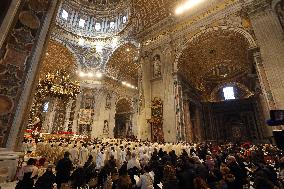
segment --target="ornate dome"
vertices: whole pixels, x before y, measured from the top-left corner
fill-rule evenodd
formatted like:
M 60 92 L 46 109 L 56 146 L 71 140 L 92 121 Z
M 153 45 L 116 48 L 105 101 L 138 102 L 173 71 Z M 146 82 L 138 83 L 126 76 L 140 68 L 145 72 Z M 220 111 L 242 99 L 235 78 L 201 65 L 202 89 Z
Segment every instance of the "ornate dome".
M 123 1 L 121 0 L 80 0 L 81 3 L 88 6 L 91 6 L 95 7 L 96 10 L 100 10 L 102 11 L 109 10 L 113 10 L 120 6 L 121 5 Z
M 57 16 L 57 25 L 61 26 L 65 30 L 74 34 L 79 35 L 83 37 L 95 38 L 108 37 L 115 35 L 124 30 L 127 25 L 130 18 L 130 0 L 124 0 L 126 1 L 118 0 L 64 0 L 60 6 Z

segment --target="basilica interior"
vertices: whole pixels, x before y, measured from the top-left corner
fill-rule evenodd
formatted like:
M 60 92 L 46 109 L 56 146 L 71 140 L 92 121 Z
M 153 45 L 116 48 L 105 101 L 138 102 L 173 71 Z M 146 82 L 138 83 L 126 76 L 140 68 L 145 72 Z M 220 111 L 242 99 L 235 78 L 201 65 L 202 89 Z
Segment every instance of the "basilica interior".
M 196 142 L 209 141 L 214 142 L 239 141 L 270 142 L 273 138 L 273 130 L 282 130 L 281 126 L 268 127 L 266 122 L 270 117 L 270 110 L 280 110 L 284 108 L 284 63 L 284 45 L 283 40 L 284 18 L 284 0 L 123 0 L 0 0 L 0 143 L 1 147 L 16 150 L 21 144 L 25 136 L 35 131 L 45 135 L 76 135 L 92 138 L 131 138 L 159 142 Z

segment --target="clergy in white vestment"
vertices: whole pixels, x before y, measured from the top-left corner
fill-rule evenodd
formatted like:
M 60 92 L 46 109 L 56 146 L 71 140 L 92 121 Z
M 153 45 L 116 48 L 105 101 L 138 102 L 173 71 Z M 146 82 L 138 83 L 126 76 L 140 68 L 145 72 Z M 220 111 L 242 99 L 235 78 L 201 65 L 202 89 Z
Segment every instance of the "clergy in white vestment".
M 126 150 L 122 147 L 121 146 L 120 155 L 120 162 L 121 164 L 126 161 Z
M 150 159 L 150 157 L 148 155 L 146 149 L 141 157 L 140 162 L 142 167 L 145 167 L 148 163 Z
M 140 143 L 138 148 L 138 152 L 140 161 L 144 153 L 144 148 Z
M 70 158 L 73 163 L 77 160 L 79 159 L 79 151 L 76 145 L 74 145 L 73 148 L 72 147 L 69 151 L 70 155 Z
M 87 160 L 88 160 L 89 152 L 87 148 L 83 145 L 81 148 L 80 152 L 79 153 L 79 163 L 80 165 L 84 165 Z
M 127 170 L 128 170 L 132 168 L 136 167 L 141 170 L 141 168 L 140 163 L 136 157 L 136 154 L 134 153 L 132 153 L 132 158 L 128 161 L 127 166 Z
M 98 153 L 96 160 L 96 169 L 100 169 L 104 166 L 105 158 L 104 149 L 100 149 L 102 150 Z

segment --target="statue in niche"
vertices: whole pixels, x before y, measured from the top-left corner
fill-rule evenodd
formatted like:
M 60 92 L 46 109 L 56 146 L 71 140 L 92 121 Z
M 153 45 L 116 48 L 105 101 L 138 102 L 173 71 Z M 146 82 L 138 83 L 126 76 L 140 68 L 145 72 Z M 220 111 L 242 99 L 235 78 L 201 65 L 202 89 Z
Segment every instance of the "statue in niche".
M 109 127 L 108 120 L 104 120 L 103 134 L 106 135 L 110 134 L 109 133 Z
M 106 102 L 105 109 L 107 110 L 111 109 L 111 94 L 108 93 L 106 97 Z
M 158 54 L 154 56 L 153 59 L 153 78 L 157 78 L 161 77 L 161 65 L 160 54 L 159 56 Z

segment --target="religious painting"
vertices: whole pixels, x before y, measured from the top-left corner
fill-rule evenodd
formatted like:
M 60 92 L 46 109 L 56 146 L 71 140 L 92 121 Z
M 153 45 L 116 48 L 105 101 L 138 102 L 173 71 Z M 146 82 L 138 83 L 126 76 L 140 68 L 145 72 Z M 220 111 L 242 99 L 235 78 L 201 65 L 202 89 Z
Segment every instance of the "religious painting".
M 156 54 L 153 58 L 152 66 L 153 68 L 153 78 L 160 78 L 161 76 L 161 60 L 160 55 Z
M 284 32 L 284 2 L 283 0 L 278 3 L 276 5 L 275 11 L 276 11 L 278 18 Z
M 164 141 L 163 126 L 163 103 L 161 99 L 157 97 L 156 97 L 152 100 L 151 111 L 151 119 L 147 120 L 147 122 L 151 124 L 151 140 L 157 142 L 162 142 Z
M 79 124 L 91 124 L 92 120 L 92 110 L 90 109 L 82 109 L 84 108 L 80 109 L 79 118 Z

